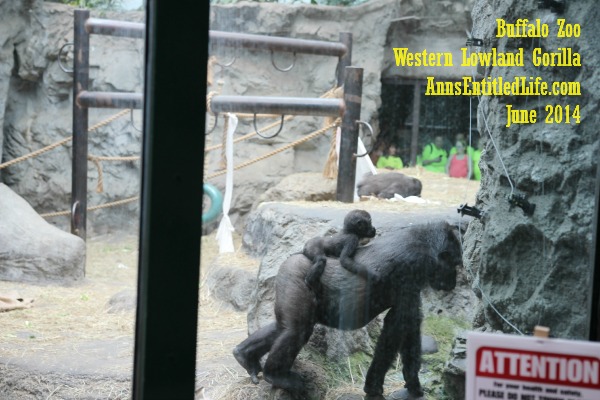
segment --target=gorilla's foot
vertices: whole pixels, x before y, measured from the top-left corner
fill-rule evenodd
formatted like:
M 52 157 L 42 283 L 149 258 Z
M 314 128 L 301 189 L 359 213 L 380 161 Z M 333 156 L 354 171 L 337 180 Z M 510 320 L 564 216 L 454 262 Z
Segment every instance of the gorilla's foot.
M 391 400 L 391 399 L 396 400 L 425 400 L 425 397 L 422 395 L 417 394 L 417 395 L 412 394 L 405 388 L 392 392 L 394 393 L 389 394 L 388 398 Z M 375 399 L 379 400 L 380 399 L 384 399 L 384 397 L 378 398 L 380 397 L 365 397 L 365 399 Z
M 365 394 L 364 400 L 386 400 L 384 396 L 382 394 L 378 394 L 374 395 L 367 394 L 366 396 Z
M 250 376 L 251 381 L 255 384 L 259 384 L 258 374 L 261 370 L 260 362 L 256 359 L 248 359 L 247 355 L 245 354 L 236 346 L 233 351 L 233 355 L 238 362 L 247 372 Z
M 424 399 L 424 392 L 419 382 L 415 383 L 417 384 L 409 384 L 407 383 L 405 387 L 408 392 L 408 399 L 411 400 L 419 400 Z
M 303 381 L 300 375 L 296 373 L 291 371 L 284 373 L 278 373 L 274 374 L 265 372 L 263 370 L 263 375 L 265 380 L 270 383 L 275 387 L 281 388 L 287 390 L 291 392 L 301 392 L 305 390 Z

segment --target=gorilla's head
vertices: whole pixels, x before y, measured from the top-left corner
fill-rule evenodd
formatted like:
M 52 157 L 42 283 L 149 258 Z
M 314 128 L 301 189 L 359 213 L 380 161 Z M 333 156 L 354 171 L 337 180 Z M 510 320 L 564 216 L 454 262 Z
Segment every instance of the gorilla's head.
M 449 224 L 444 223 L 444 229 L 439 230 L 438 233 L 440 235 L 437 248 L 438 251 L 436 263 L 434 264 L 429 272 L 429 283 L 431 287 L 437 290 L 444 290 L 449 291 L 454 289 L 456 285 L 457 267 L 462 266 L 462 247 L 455 228 Z
M 349 212 L 346 216 L 344 220 L 344 225 L 343 229 L 345 233 L 349 233 L 357 235 L 358 237 L 373 238 L 376 234 L 376 229 L 372 225 L 371 217 L 369 213 L 363 210 L 354 210 Z

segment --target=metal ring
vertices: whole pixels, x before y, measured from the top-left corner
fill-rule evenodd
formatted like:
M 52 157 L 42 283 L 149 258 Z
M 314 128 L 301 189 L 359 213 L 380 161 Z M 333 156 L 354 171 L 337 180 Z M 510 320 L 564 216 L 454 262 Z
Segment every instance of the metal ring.
M 79 208 L 80 203 L 79 201 L 75 201 L 72 205 L 71 214 L 71 226 L 74 230 L 76 226 L 78 221 L 76 221 L 76 214 Z
M 232 60 L 230 62 L 222 64 L 216 61 L 214 63 L 222 68 L 231 67 L 229 66 L 233 65 L 236 60 L 236 59 L 235 55 Z M 216 58 L 214 59 L 216 60 Z
M 368 123 L 364 121 L 356 120 L 355 123 L 364 125 L 368 128 L 369 132 L 369 136 L 373 137 L 373 130 L 369 123 Z M 363 157 L 367 155 L 372 152 L 373 148 L 373 146 L 370 147 L 372 148 L 368 150 L 363 154 L 361 155 L 355 154 L 356 157 Z
M 130 110 L 130 123 L 131 125 L 136 131 L 141 132 L 142 132 L 142 129 L 138 129 L 135 125 L 134 123 L 133 112 L 135 110 L 131 109 Z
M 257 135 L 264 139 L 270 139 L 276 137 L 281 131 L 283 127 L 284 123 L 284 115 L 281 115 L 281 122 L 279 130 L 273 135 L 271 136 L 265 136 L 260 133 L 257 127 L 256 122 L 256 113 L 254 113 L 253 123 L 255 131 Z
M 214 123 L 213 127 L 209 131 L 205 132 L 205 135 L 209 135 L 211 133 L 216 129 L 218 122 L 218 113 L 215 113 L 214 116 Z
M 293 52 L 294 59 L 292 63 L 289 67 L 285 68 L 281 68 L 276 65 L 274 59 L 274 52 L 275 51 L 271 50 L 271 61 L 273 66 L 278 70 L 282 72 L 287 72 L 291 70 L 295 65 L 296 61 L 296 52 Z
M 58 62 L 59 66 L 64 72 L 68 73 L 72 73 L 75 71 L 72 69 L 68 69 L 62 64 L 61 60 L 61 56 L 63 52 L 64 49 L 68 46 L 74 46 L 74 43 L 72 42 L 66 42 L 60 49 L 58 55 Z

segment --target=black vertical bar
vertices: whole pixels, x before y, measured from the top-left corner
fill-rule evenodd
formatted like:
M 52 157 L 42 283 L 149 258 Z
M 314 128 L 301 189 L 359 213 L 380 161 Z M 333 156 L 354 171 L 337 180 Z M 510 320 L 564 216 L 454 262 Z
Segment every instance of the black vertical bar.
M 598 225 L 600 222 L 600 166 L 597 168 L 596 193 L 592 240 L 593 246 L 591 252 L 591 286 L 590 290 L 591 292 L 590 301 L 588 306 L 590 318 L 589 336 L 589 340 L 596 341 L 600 341 L 600 245 L 598 235 Z
M 170 1 L 148 0 L 146 22 L 146 55 L 142 184 L 139 269 L 133 392 L 133 399 L 194 399 L 199 278 L 204 140 L 204 126 L 207 63 L 209 2 L 190 0 Z
M 344 84 L 345 74 L 345 69 L 352 64 L 352 33 L 346 32 L 341 32 L 339 35 L 339 41 L 345 45 L 347 49 L 347 51 L 343 56 L 339 58 L 337 69 L 337 85 L 338 87 Z
M 413 103 L 412 128 L 411 137 L 411 145 L 410 162 L 410 166 L 414 167 L 416 164 L 417 155 L 418 151 L 418 140 L 419 134 L 420 114 L 421 92 L 420 84 L 416 82 L 414 86 Z
M 88 109 L 79 105 L 77 100 L 79 93 L 88 89 L 89 79 L 89 35 L 85 29 L 85 22 L 90 16 L 89 10 L 74 10 L 74 51 L 73 96 L 73 140 L 71 217 L 71 232 L 85 240 L 86 239 L 87 183 L 88 130 Z
M 362 88 L 363 72 L 363 68 L 351 67 L 346 67 L 345 71 L 344 94 L 344 99 L 346 106 L 346 110 L 342 119 L 342 131 L 341 136 L 336 199 L 340 201 L 349 203 L 354 201 L 354 197 L 356 173 L 356 158 L 359 129 L 359 124 L 355 123 L 360 119 Z

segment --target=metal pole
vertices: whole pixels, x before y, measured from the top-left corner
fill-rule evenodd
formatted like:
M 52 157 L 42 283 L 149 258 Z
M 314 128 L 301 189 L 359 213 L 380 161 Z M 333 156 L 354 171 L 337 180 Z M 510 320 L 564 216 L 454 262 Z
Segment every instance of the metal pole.
M 356 174 L 356 158 L 359 127 L 356 121 L 360 120 L 362 88 L 363 72 L 363 68 L 351 67 L 345 67 L 344 100 L 346 106 L 346 111 L 342 119 L 342 130 L 341 137 L 336 197 L 338 201 L 349 203 L 354 201 L 355 184 Z
M 317 55 L 336 56 L 341 57 L 348 51 L 346 47 L 343 43 L 300 39 L 250 34 L 216 31 L 211 30 L 209 33 L 211 47 L 220 46 L 224 46 L 240 48 L 269 50 L 281 52 L 286 52 L 310 54 Z
M 143 95 L 140 93 L 105 92 L 99 92 L 81 91 L 77 98 L 77 103 L 81 106 L 85 108 L 91 107 L 96 108 L 124 108 L 141 109 L 143 106 Z
M 85 23 L 90 14 L 88 10 L 74 10 L 74 50 L 73 95 L 73 126 L 72 187 L 71 210 L 71 232 L 86 241 L 87 177 L 88 133 L 88 109 L 78 104 L 76 100 L 81 92 L 88 89 L 89 79 L 89 35 L 85 29 Z
M 346 53 L 339 58 L 337 69 L 337 86 L 340 86 L 344 84 L 345 72 L 345 68 L 352 64 L 352 33 L 346 32 L 341 32 L 339 36 L 340 42 L 344 44 L 347 49 Z
M 341 99 L 293 98 L 295 97 L 274 97 L 252 96 L 227 96 L 214 96 L 211 101 L 211 111 L 214 113 L 220 113 L 224 112 L 266 114 L 328 116 L 342 116 L 345 110 L 344 103 Z
M 145 24 L 125 21 L 110 20 L 104 19 L 91 18 L 85 23 L 86 30 L 89 34 L 108 35 L 118 37 L 126 37 L 143 39 L 145 31 Z
M 412 131 L 411 138 L 411 147 L 410 162 L 410 166 L 414 167 L 416 164 L 418 149 L 419 125 L 420 123 L 420 113 L 421 91 L 419 82 L 414 84 L 413 101 Z

